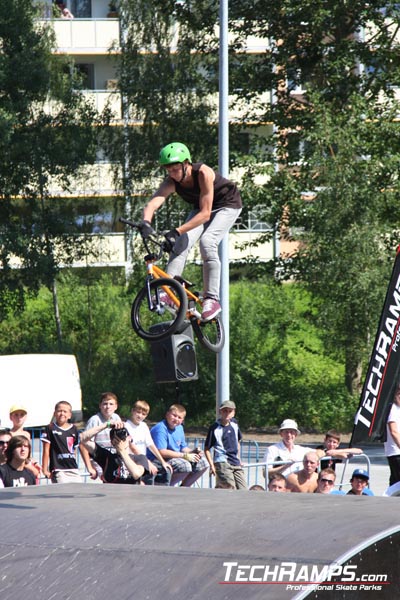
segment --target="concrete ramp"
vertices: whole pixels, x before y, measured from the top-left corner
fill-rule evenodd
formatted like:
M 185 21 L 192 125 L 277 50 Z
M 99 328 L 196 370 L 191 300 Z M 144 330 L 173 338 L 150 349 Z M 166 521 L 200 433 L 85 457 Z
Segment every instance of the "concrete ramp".
M 0 600 L 80 600 L 167 600 L 178 597 L 188 600 L 290 599 L 308 589 L 308 581 L 327 581 L 325 585 L 354 585 L 356 590 L 342 590 L 331 598 L 390 600 L 400 597 L 399 555 L 400 503 L 399 498 L 333 496 L 298 494 L 273 494 L 219 490 L 108 485 L 70 484 L 0 490 Z M 346 571 L 332 564 L 340 557 L 356 554 L 369 538 L 382 541 L 372 560 L 365 565 L 362 560 Z M 376 583 L 376 575 L 386 575 L 379 590 L 360 589 L 362 584 Z M 325 598 L 332 590 L 314 591 L 314 598 Z

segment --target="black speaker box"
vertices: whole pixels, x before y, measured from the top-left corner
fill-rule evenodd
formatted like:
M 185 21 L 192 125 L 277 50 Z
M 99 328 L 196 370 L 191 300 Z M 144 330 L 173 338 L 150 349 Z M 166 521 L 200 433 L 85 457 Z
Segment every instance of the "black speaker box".
M 192 328 L 188 320 L 180 333 L 176 333 L 169 337 L 160 341 L 151 342 L 151 352 L 153 360 L 154 376 L 157 383 L 179 382 L 198 380 L 198 373 L 195 348 Z M 158 332 L 165 330 L 166 324 L 162 323 L 152 326 L 151 330 Z

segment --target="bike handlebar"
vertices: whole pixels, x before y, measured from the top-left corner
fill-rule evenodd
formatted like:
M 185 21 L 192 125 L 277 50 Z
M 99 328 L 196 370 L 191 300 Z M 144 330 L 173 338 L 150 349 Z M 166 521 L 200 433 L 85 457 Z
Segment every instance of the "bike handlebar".
M 160 242 L 155 238 L 160 236 L 155 230 L 153 234 L 147 237 L 148 238 L 143 237 L 141 223 L 137 223 L 124 218 L 120 216 L 119 221 L 122 223 L 128 225 L 139 232 L 146 250 L 148 253 L 152 253 L 148 246 L 148 242 L 149 240 L 160 248 L 159 255 L 158 253 L 157 259 L 161 258 L 163 252 L 168 252 L 166 242 Z
M 122 217 L 120 217 L 119 220 L 119 222 L 126 224 L 132 227 L 132 228 L 136 228 L 136 229 L 140 230 L 140 224 L 126 219 Z

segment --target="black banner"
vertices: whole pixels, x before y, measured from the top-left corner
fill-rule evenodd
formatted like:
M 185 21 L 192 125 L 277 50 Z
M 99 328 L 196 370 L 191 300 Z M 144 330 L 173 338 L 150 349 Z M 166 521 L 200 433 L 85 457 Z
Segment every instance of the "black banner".
M 391 278 L 386 296 L 374 345 L 362 392 L 359 406 L 355 418 L 354 426 L 350 443 L 351 448 L 362 442 L 384 441 L 386 433 L 386 421 L 393 399 L 395 389 L 399 380 L 400 364 L 400 245 L 397 252 Z

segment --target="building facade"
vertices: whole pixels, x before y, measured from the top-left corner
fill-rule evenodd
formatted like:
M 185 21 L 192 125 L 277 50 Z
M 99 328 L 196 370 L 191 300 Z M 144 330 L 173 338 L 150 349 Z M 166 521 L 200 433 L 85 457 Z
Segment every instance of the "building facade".
M 43 9 L 43 19 L 51 23 L 56 37 L 56 52 L 71 58 L 82 77 L 84 93 L 100 113 L 106 106 L 113 111 L 113 126 L 122 127 L 121 95 L 118 88 L 117 63 L 120 52 L 120 42 L 121 36 L 119 15 L 113 3 L 106 0 L 67 0 L 63 3 L 46 0 Z M 84 176 L 77 180 L 73 190 L 66 195 L 63 189 L 55 187 L 51 190 L 53 196 L 61 201 L 66 197 L 83 207 L 78 218 L 86 228 L 85 234 L 100 235 L 99 243 L 102 249 L 101 258 L 91 263 L 94 265 L 127 267 L 128 256 L 125 233 L 118 221 L 118 217 L 124 213 L 124 201 L 121 187 L 115 182 L 113 166 L 99 153 L 96 164 L 86 169 Z M 230 261 L 251 260 L 269 260 L 278 255 L 280 250 L 279 236 L 275 235 L 272 240 L 255 247 L 248 246 L 245 250 L 239 248 L 254 241 L 262 233 L 271 231 L 270 225 L 257 219 L 256 211 L 239 221 L 229 236 Z M 257 52 L 265 48 L 265 43 L 255 38 L 249 38 L 247 44 L 247 52 Z M 232 113 L 229 118 L 234 121 L 239 115 Z M 196 261 L 196 251 L 191 258 Z M 146 198 L 137 200 L 144 203 Z M 215 97 L 216 107 L 219 99 Z

